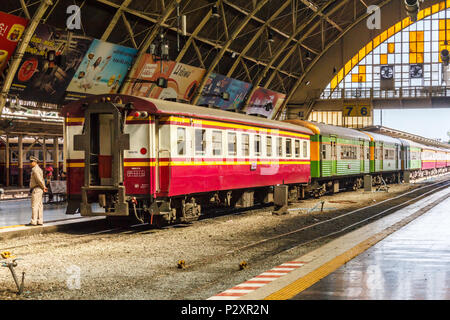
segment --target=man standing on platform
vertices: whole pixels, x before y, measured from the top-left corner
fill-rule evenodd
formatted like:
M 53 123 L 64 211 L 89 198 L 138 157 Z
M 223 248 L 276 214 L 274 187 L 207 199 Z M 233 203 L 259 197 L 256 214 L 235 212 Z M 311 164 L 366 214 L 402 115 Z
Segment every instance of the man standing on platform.
M 32 170 L 30 181 L 31 202 L 32 212 L 32 217 L 31 221 L 28 226 L 32 225 L 34 226 L 39 225 L 43 225 L 43 193 L 48 191 L 43 178 L 43 173 L 42 169 L 38 166 L 38 158 L 31 156 L 30 158 Z

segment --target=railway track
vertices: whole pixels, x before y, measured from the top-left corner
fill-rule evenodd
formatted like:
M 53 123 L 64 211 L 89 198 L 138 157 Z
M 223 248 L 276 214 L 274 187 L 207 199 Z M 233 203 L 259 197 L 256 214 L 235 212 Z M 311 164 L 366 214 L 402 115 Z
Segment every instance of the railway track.
M 252 250 L 256 252 L 248 262 L 251 265 L 255 265 L 259 262 L 284 252 L 320 241 L 330 241 L 337 237 L 390 214 L 446 188 L 450 187 L 450 181 L 447 180 L 418 188 L 390 199 L 385 200 L 370 206 L 350 211 L 329 219 L 315 223 L 280 234 L 257 241 L 233 249 L 226 252 L 205 258 L 197 261 L 188 266 L 191 270 L 199 269 L 208 264 L 217 263 L 233 256 L 243 256 Z M 192 289 L 191 293 L 199 292 L 211 286 L 211 282 Z M 180 295 L 173 298 L 175 299 L 184 299 L 185 297 Z M 218 279 L 218 282 L 223 280 Z
M 220 254 L 198 262 L 199 265 L 218 259 L 223 256 L 230 255 L 268 243 L 275 241 L 283 241 L 291 236 L 294 238 L 297 245 L 302 245 L 324 238 L 350 231 L 355 228 L 371 221 L 386 215 L 426 196 L 450 185 L 450 181 L 446 180 L 421 187 L 390 199 L 385 200 L 370 206 L 350 211 L 329 219 L 315 223 L 284 233 L 261 240 Z M 110 227 L 112 228 L 98 226 L 92 227 L 93 231 L 88 231 L 77 235 L 77 239 L 73 239 L 73 233 L 69 234 L 61 240 L 70 239 L 72 243 L 86 242 L 96 240 L 86 238 L 94 236 L 100 236 L 104 239 L 114 237 L 118 235 L 135 233 L 147 231 L 152 227 L 148 223 L 126 226 Z M 194 225 L 200 221 L 203 221 L 226 215 L 237 214 L 241 214 L 250 211 L 257 212 L 266 209 L 271 206 L 263 205 L 258 205 L 251 208 L 226 210 L 222 209 L 216 209 L 204 216 L 200 220 L 175 224 L 165 227 L 164 230 L 187 225 Z M 336 222 L 339 225 L 344 225 L 344 227 L 336 229 L 331 233 L 310 238 L 309 233 L 320 232 L 320 227 Z M 384 209 L 380 212 L 372 215 L 366 213 L 368 209 L 375 210 L 380 207 Z M 0 248 L 0 250 L 13 250 L 27 245 L 19 245 L 17 246 Z M 298 244 L 298 238 L 307 239 L 304 243 Z M 40 244 L 50 243 L 52 240 L 43 240 Z M 155 228 L 154 231 L 159 232 L 160 230 Z M 397 203 L 393 206 L 390 206 L 391 203 Z M 105 226 L 109 225 L 105 220 Z M 362 219 L 358 221 L 358 216 Z M 191 268 L 196 265 L 190 265 Z
M 150 261 L 154 259 L 152 273 L 146 281 L 145 291 L 151 287 L 154 292 L 152 298 L 164 297 L 164 299 L 201 299 L 209 297 L 228 288 L 229 284 L 239 283 L 251 277 L 267 270 L 281 261 L 300 256 L 320 246 L 338 236 L 380 218 L 450 186 L 450 179 L 421 186 L 413 190 L 364 208 L 347 209 L 346 212 L 333 212 L 314 215 L 322 221 L 313 222 L 313 215 L 301 215 L 290 214 L 287 220 L 271 219 L 279 222 L 281 227 L 276 230 L 265 229 L 257 234 L 249 234 L 247 238 L 223 238 L 223 232 L 218 232 L 219 236 L 212 246 L 216 250 L 206 249 L 204 255 L 201 249 L 184 251 L 180 249 L 173 253 L 160 251 L 155 255 L 140 251 Z M 67 234 L 59 234 L 55 237 L 21 240 L 0 250 L 17 252 L 26 260 L 30 254 L 35 259 L 49 252 L 49 246 L 58 252 L 57 256 L 64 261 L 72 261 L 71 252 L 78 247 L 94 249 L 103 248 L 110 248 L 116 244 L 121 248 L 128 245 L 135 246 L 137 239 L 144 241 L 143 245 L 158 244 L 158 238 L 171 241 L 170 233 L 179 234 L 183 225 L 175 225 L 162 229 L 149 229 L 148 226 L 136 225 L 126 228 L 105 228 Z M 230 218 L 224 217 L 226 219 L 205 219 L 190 224 L 187 234 L 207 231 L 202 238 L 198 238 L 193 245 L 208 246 L 208 235 L 211 229 L 218 228 Z M 255 219 L 262 219 L 259 210 L 265 210 L 262 216 L 267 215 L 268 208 L 264 208 L 233 217 L 234 223 L 239 223 L 241 216 L 247 224 L 255 213 Z M 124 274 L 124 280 L 135 276 L 139 279 L 146 279 L 146 271 L 136 264 L 136 271 Z M 108 256 L 103 254 L 101 259 L 94 256 L 90 257 L 92 264 L 100 263 L 102 270 L 108 263 Z M 181 270 L 176 268 L 177 258 L 186 259 L 186 268 Z M 246 260 L 248 267 L 246 271 L 238 271 L 238 261 Z M 141 288 L 129 287 L 129 292 L 140 292 Z M 124 256 L 118 260 L 119 265 L 127 261 Z M 163 288 L 178 288 L 169 293 Z M 35 292 L 48 290 L 38 287 Z M 163 284 L 152 288 L 152 284 Z M 64 253 L 67 247 L 68 259 Z M 94 274 L 100 271 L 93 269 Z M 160 261 L 164 261 L 159 268 Z M 32 249 L 27 249 L 30 244 Z M 178 231 L 172 230 L 178 227 Z

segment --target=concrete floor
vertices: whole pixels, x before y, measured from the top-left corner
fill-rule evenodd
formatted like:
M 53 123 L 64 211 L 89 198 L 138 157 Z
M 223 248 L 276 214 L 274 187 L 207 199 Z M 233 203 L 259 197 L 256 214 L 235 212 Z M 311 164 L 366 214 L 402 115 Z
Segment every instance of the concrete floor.
M 31 199 L 25 199 L 21 200 L 10 200 L 0 201 L 0 227 L 6 227 L 8 226 L 25 224 L 29 223 L 31 219 Z M 66 208 L 66 204 L 44 204 L 44 223 L 50 221 L 77 217 L 81 217 L 79 214 L 73 215 L 65 215 Z
M 347 300 L 353 299 L 388 300 L 450 300 L 450 198 L 447 199 L 420 217 L 378 243 L 374 246 L 341 267 L 334 272 L 293 298 L 293 300 L 304 300 L 308 299 L 320 300 L 331 299 L 336 300 L 340 299 Z

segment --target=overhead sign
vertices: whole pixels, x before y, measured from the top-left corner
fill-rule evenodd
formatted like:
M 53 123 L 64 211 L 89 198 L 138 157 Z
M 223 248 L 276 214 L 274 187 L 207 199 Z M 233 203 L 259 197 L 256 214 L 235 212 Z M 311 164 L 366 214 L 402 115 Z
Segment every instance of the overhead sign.
M 14 52 L 17 46 L 18 41 L 20 40 L 23 34 L 28 23 L 28 20 L 23 18 L 12 15 L 2 12 L 0 12 L 0 72 L 2 72 L 6 66 L 9 59 Z
M 371 115 L 371 107 L 367 105 L 348 105 L 343 107 L 343 116 L 346 117 L 370 117 Z

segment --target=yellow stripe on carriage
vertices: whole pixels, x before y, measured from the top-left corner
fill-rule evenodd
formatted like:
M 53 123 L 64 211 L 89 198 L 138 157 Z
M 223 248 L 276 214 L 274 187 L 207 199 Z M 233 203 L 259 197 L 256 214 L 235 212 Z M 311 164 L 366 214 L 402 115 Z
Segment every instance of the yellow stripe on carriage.
M 158 163 L 161 166 L 201 166 L 224 165 L 250 165 L 255 163 L 258 165 L 274 165 L 278 164 L 285 165 L 291 164 L 292 165 L 309 165 L 311 161 L 169 161 L 162 161 Z M 156 165 L 156 162 L 124 162 L 124 167 L 151 167 Z
M 311 137 L 308 135 L 284 131 L 275 129 L 268 129 L 250 126 L 245 125 L 241 125 L 230 123 L 214 121 L 206 120 L 192 119 L 192 124 L 206 125 L 223 127 L 237 129 L 252 130 L 256 131 L 260 133 L 273 134 L 280 134 L 309 139 Z M 171 121 L 183 123 L 190 123 L 192 118 L 184 118 L 171 116 L 169 117 L 162 117 L 161 120 L 166 121 Z

